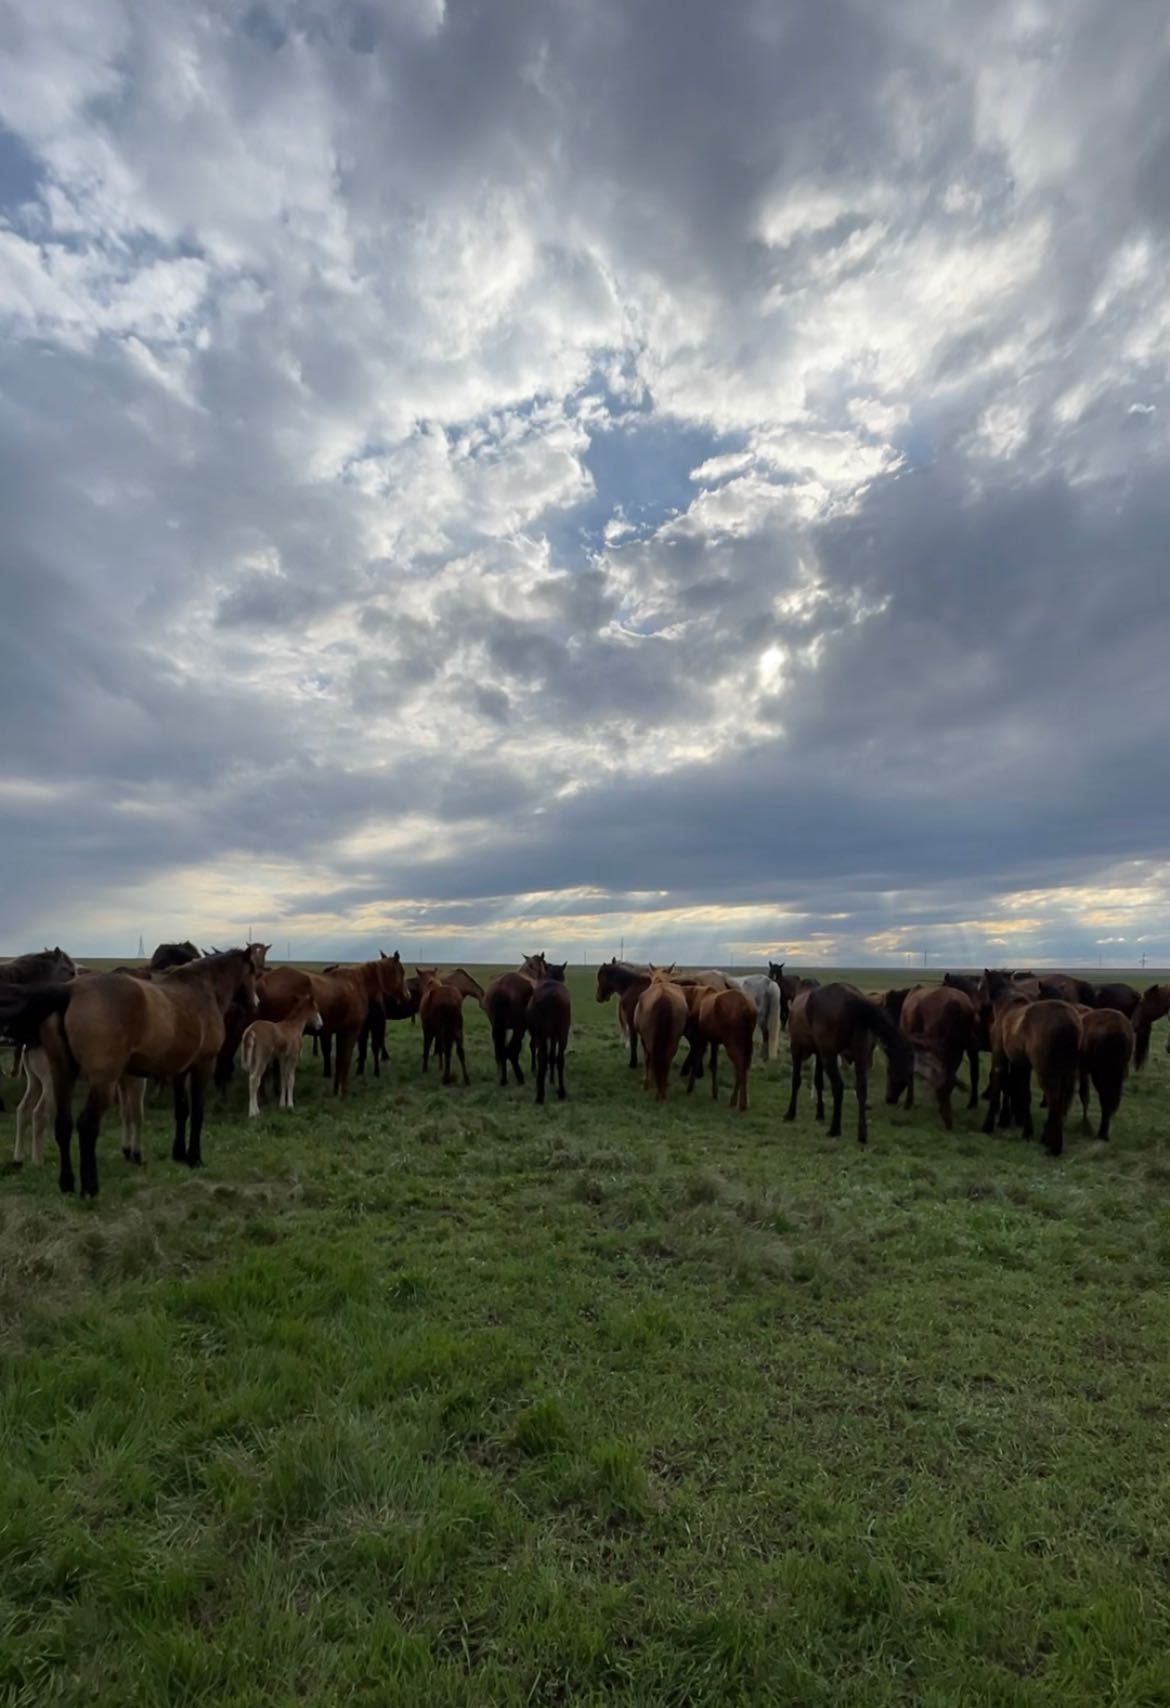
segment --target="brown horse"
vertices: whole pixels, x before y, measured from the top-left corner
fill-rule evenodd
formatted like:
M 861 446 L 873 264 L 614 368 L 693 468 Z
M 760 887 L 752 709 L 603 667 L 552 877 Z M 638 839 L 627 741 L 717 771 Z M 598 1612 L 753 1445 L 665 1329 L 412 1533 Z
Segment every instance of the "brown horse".
M 1096 1137 L 1101 1140 L 1109 1140 L 1111 1121 L 1121 1102 L 1122 1090 L 1135 1047 L 1134 1029 L 1128 1019 L 1121 1011 L 1098 1007 L 1079 1009 L 1081 1031 L 1079 1089 L 1084 1125 L 1088 1126 L 1089 1088 L 1090 1082 L 1097 1093 L 1100 1110 L 1100 1121 Z
M 958 1069 L 963 1057 L 967 1057 L 971 1075 L 971 1108 L 978 1104 L 978 1016 L 973 999 L 959 988 L 939 985 L 916 988 L 905 995 L 900 1012 L 900 1025 L 915 1050 L 916 1071 L 920 1071 L 934 1090 L 944 1128 L 949 1131 L 954 1127 L 951 1101 Z
M 1130 1017 L 1135 1033 L 1134 1067 L 1140 1070 L 1148 1058 L 1151 1028 L 1156 1021 L 1170 1012 L 1170 984 L 1153 984 L 1142 991 L 1138 1006 Z M 1167 1039 L 1167 1051 L 1170 1052 L 1170 1038 Z
M 637 1067 L 636 1051 L 637 1047 L 636 1036 L 632 1028 L 632 1014 L 636 996 L 629 1006 L 621 1000 L 636 983 L 639 995 L 649 981 L 649 970 L 647 966 L 619 961 L 612 956 L 610 961 L 601 963 L 597 970 L 596 1001 L 603 1004 L 616 994 L 619 999 L 617 1013 L 619 1035 L 630 1038 L 632 1051 L 630 1066 Z
M 734 1079 L 730 1108 L 746 1112 L 748 1108 L 748 1075 L 752 1060 L 757 1011 L 755 1003 L 745 993 L 735 990 L 717 991 L 696 987 L 697 999 L 690 1010 L 699 1048 L 693 1048 L 687 1090 L 691 1092 L 701 1067 L 704 1049 L 709 1046 L 712 1098 L 718 1100 L 718 1053 L 720 1045 L 724 1046 L 733 1069 Z
M 1141 993 L 1129 984 L 1121 982 L 1098 985 L 1094 987 L 1092 1006 L 1101 1009 L 1112 1009 L 1121 1013 L 1131 1021 L 1141 1002 Z
M 402 1000 L 405 993 L 405 974 L 398 951 L 391 956 L 381 955 L 377 961 L 337 966 L 328 974 L 311 974 L 287 965 L 272 969 L 263 980 L 260 993 L 262 1017 L 280 1020 L 287 1018 L 295 1002 L 307 992 L 313 998 L 322 1023 L 322 1031 L 336 1048 L 335 1060 L 326 1055 L 326 1073 L 332 1068 L 334 1095 L 348 1095 L 349 1071 L 355 1047 L 373 1000 Z
M 441 1076 L 443 1085 L 454 1083 L 451 1065 L 453 1052 L 457 1055 L 462 1073 L 464 1086 L 470 1084 L 464 1049 L 463 1014 L 463 996 L 460 990 L 440 977 L 437 968 L 415 968 L 421 991 L 419 1014 L 423 1037 L 422 1069 L 427 1072 L 432 1046 L 442 1071 Z
M 906 1089 L 914 1070 L 914 1052 L 910 1043 L 882 1008 L 864 998 L 858 991 L 844 984 L 832 984 L 800 994 L 799 1015 L 795 1001 L 789 1015 L 789 1031 L 792 1060 L 792 1089 L 785 1121 L 795 1120 L 804 1060 L 814 1055 L 829 1080 L 834 1102 L 828 1136 L 840 1136 L 844 1087 L 838 1061 L 842 1054 L 853 1061 L 858 1111 L 857 1142 L 867 1144 L 867 1120 L 868 1062 L 874 1038 L 887 1056 L 887 1101 L 896 1102 Z M 818 1102 L 818 1117 L 824 1107 Z
M 557 1099 L 563 1101 L 566 1096 L 564 1073 L 565 1057 L 571 1025 L 571 1000 L 564 978 L 565 968 L 549 966 L 549 977 L 536 985 L 527 1008 L 527 1022 L 530 1038 L 535 1051 L 536 1103 L 544 1104 L 546 1083 L 551 1078 L 555 1078 Z
M 634 1026 L 642 1042 L 644 1063 L 644 1089 L 648 1090 L 653 1082 L 657 1101 L 666 1100 L 670 1067 L 687 1024 L 688 1006 L 686 994 L 673 979 L 674 967 L 651 969 L 650 982 L 637 1001 L 634 1014 Z
M 179 943 L 164 943 L 157 946 L 150 959 L 148 967 L 151 972 L 165 971 L 201 958 L 201 952 L 190 940 Z
M 249 947 L 204 957 L 145 983 L 116 973 L 96 974 L 65 984 L 0 988 L 0 1026 L 27 1044 L 41 1044 L 52 1064 L 56 1136 L 60 1154 L 59 1184 L 64 1193 L 74 1189 L 71 1149 L 73 1123 L 72 1100 L 77 1077 L 85 1076 L 90 1089 L 78 1122 L 81 1195 L 97 1196 L 96 1146 L 102 1118 L 123 1075 L 173 1080 L 175 1112 L 173 1159 L 200 1166 L 205 1084 L 223 1040 L 223 1015 L 234 997 L 255 1003 L 256 956 Z M 190 1142 L 185 1134 L 190 1114 Z
M 1040 998 L 1064 1001 L 1073 1005 L 1091 1007 L 1095 1005 L 1095 992 L 1092 984 L 1073 975 L 1059 972 L 1039 975 L 1037 980 Z
M 1063 1124 L 1077 1086 L 1081 1045 L 1080 1021 L 1075 1007 L 1057 999 L 1014 1000 L 1010 990 L 1001 990 L 995 1003 L 991 1032 L 992 1060 L 989 1107 L 982 1131 L 992 1134 L 998 1121 L 1004 1127 L 1014 1119 L 1026 1137 L 1032 1137 L 1031 1078 L 1034 1071 L 1045 1098 L 1046 1118 L 1041 1140 L 1051 1155 L 1060 1155 L 1063 1149 Z
M 500 1086 L 507 1086 L 507 1067 L 511 1066 L 517 1084 L 523 1084 L 524 1080 L 520 1065 L 520 1052 L 526 1025 L 527 1009 L 535 986 L 546 977 L 547 964 L 542 954 L 526 956 L 518 970 L 500 975 L 490 980 L 481 999 L 481 1005 L 489 1021 Z

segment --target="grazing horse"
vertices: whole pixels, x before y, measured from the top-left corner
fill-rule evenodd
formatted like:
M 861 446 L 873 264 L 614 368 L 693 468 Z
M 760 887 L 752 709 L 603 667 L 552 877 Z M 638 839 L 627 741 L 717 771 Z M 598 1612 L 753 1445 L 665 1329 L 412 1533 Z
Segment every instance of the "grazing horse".
M 0 987 L 0 1027 L 25 1044 L 41 1044 L 51 1059 L 55 1108 L 55 1132 L 60 1154 L 59 1185 L 64 1193 L 74 1189 L 71 1147 L 73 1124 L 72 1097 L 77 1078 L 85 1076 L 90 1089 L 78 1122 L 81 1195 L 96 1196 L 98 1189 L 96 1147 L 102 1119 L 124 1074 L 173 1080 L 175 1112 L 174 1159 L 200 1167 L 205 1084 L 223 1040 L 223 1015 L 236 994 L 254 1004 L 257 958 L 249 947 L 208 956 L 144 982 L 116 973 L 96 974 L 64 984 Z
M 526 1024 L 527 1010 L 535 986 L 547 976 L 547 964 L 542 954 L 525 957 L 519 970 L 500 975 L 490 980 L 481 999 L 481 1005 L 489 1021 L 500 1086 L 507 1086 L 507 1066 L 511 1065 L 517 1085 L 525 1082 L 520 1066 L 520 1052 Z
M 419 1017 L 422 1026 L 423 1044 L 422 1069 L 427 1072 L 430 1054 L 433 1045 L 442 1071 L 442 1084 L 447 1085 L 453 1083 L 451 1064 L 453 1050 L 458 1058 L 465 1086 L 470 1084 L 464 1049 L 463 1018 L 463 995 L 459 988 L 439 976 L 437 969 L 415 968 L 420 990 Z
M 1135 1042 L 1134 1030 L 1128 1018 L 1118 1010 L 1099 1007 L 1078 1009 L 1081 1030 L 1079 1076 L 1079 1091 L 1084 1126 L 1088 1126 L 1089 1088 L 1090 1082 L 1097 1093 L 1100 1110 L 1100 1121 L 1096 1137 L 1105 1141 L 1109 1140 L 1111 1119 L 1120 1105 L 1123 1087 L 1134 1052 Z
M 971 1075 L 971 1108 L 978 1105 L 978 1015 L 973 998 L 958 987 L 939 985 L 918 988 L 904 995 L 899 1024 L 914 1048 L 916 1070 L 922 1073 L 935 1092 L 944 1128 L 949 1131 L 954 1127 L 951 1101 L 958 1069 L 963 1057 L 967 1057 Z
M 746 1112 L 748 1108 L 748 1076 L 752 1059 L 754 1035 L 758 1020 L 758 1011 L 752 997 L 743 990 L 716 991 L 696 986 L 691 1016 L 698 1046 L 692 1048 L 687 1090 L 689 1095 L 700 1071 L 705 1047 L 710 1048 L 712 1098 L 718 1101 L 718 1053 L 720 1045 L 724 1046 L 733 1069 L 734 1079 L 730 1108 Z
M 259 1114 L 259 1090 L 267 1072 L 274 1064 L 279 1074 L 279 1107 L 292 1110 L 294 1106 L 294 1083 L 305 1031 L 320 1029 L 321 1019 L 311 994 L 299 998 L 286 1019 L 279 1021 L 255 1019 L 245 1028 L 240 1045 L 241 1064 L 249 1077 L 249 1119 Z
M 1015 1120 L 1026 1137 L 1032 1137 L 1031 1076 L 1035 1072 L 1044 1096 L 1046 1117 L 1042 1140 L 1050 1155 L 1060 1155 L 1064 1147 L 1063 1123 L 1077 1087 L 1081 1049 L 1081 1031 L 1077 1008 L 1058 999 L 1013 1000 L 1009 992 L 1002 992 L 995 1003 L 991 1030 L 992 1060 L 989 1109 L 982 1130 L 989 1134 Z
M 780 1021 L 781 1029 L 786 1030 L 788 1026 L 790 1009 L 797 996 L 805 991 L 820 988 L 820 982 L 814 978 L 806 978 L 784 972 L 784 963 L 769 962 L 768 976 L 775 982 L 779 989 L 781 998 Z
M 527 1025 L 535 1056 L 536 1090 L 535 1099 L 538 1104 L 544 1104 L 546 1083 L 550 1077 L 555 1078 L 557 1099 L 563 1101 L 566 1096 L 564 1073 L 565 1056 L 571 1025 L 571 1000 L 564 978 L 565 968 L 549 966 L 549 977 L 536 985 L 527 1007 Z
M 800 993 L 799 1015 L 795 1001 L 789 1015 L 789 1029 L 792 1064 L 792 1089 L 784 1120 L 794 1121 L 804 1060 L 814 1055 L 830 1082 L 834 1102 L 828 1136 L 840 1136 L 844 1087 L 838 1059 L 842 1054 L 853 1061 L 858 1109 L 857 1142 L 867 1144 L 866 1102 L 869 1058 L 874 1038 L 888 1057 L 887 1102 L 896 1102 L 909 1084 L 915 1065 L 914 1048 L 884 1010 L 851 987 L 837 983 Z
M 651 968 L 650 981 L 638 999 L 634 1014 L 634 1026 L 642 1042 L 644 1062 L 644 1089 L 648 1090 L 653 1081 L 657 1101 L 664 1101 L 667 1094 L 670 1067 L 687 1024 L 688 1016 L 688 997 L 673 979 L 674 965 L 668 968 Z
M 765 1064 L 779 1053 L 781 994 L 779 985 L 767 974 L 751 974 L 738 978 L 728 977 L 731 987 L 745 993 L 754 1003 L 757 1013 L 757 1026 L 761 1037 L 762 1059 Z
M 1170 984 L 1154 984 L 1142 991 L 1139 1003 L 1130 1019 L 1135 1031 L 1134 1067 L 1139 1070 L 1143 1067 L 1148 1057 L 1151 1029 L 1153 1023 L 1170 1012 Z M 1170 1038 L 1168 1038 L 1166 1051 L 1170 1052 Z

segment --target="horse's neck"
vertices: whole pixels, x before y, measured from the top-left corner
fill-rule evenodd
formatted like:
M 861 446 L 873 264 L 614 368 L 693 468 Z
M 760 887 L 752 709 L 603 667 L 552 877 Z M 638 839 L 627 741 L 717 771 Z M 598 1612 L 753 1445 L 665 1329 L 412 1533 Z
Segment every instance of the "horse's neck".
M 194 987 L 202 986 L 214 999 L 221 1013 L 225 1013 L 230 1004 L 241 981 L 242 963 L 234 958 L 214 966 L 209 966 L 206 959 L 185 964 L 193 969 L 199 967 L 199 973 L 192 972 L 191 976 L 183 982 Z M 171 973 L 180 972 L 185 969 L 172 968 Z

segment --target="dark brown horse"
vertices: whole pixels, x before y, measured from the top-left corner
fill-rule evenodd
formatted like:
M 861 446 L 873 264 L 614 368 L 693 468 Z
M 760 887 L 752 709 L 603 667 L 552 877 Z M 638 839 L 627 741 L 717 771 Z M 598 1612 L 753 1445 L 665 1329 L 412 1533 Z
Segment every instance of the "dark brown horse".
M 564 979 L 565 967 L 549 967 L 549 977 L 535 985 L 527 1010 L 527 1022 L 530 1038 L 535 1051 L 536 1103 L 544 1104 L 546 1082 L 551 1078 L 555 1079 L 558 1101 L 566 1098 L 564 1071 L 566 1050 L 571 1026 L 571 999 Z
M 1092 983 L 1070 974 L 1058 972 L 1038 975 L 1039 994 L 1041 998 L 1062 1001 L 1078 1006 L 1095 1006 L 1095 991 Z
M 150 959 L 148 967 L 151 972 L 165 971 L 177 966 L 188 964 L 192 961 L 201 958 L 201 952 L 190 940 L 179 943 L 164 943 L 157 946 Z
M 489 1022 L 500 1085 L 506 1087 L 509 1064 L 517 1084 L 524 1084 L 524 1078 L 520 1066 L 520 1052 L 526 1026 L 527 1010 L 535 986 L 547 976 L 547 966 L 543 954 L 526 956 L 518 970 L 500 975 L 490 980 L 480 1002 Z
M 900 1026 L 914 1047 L 916 1070 L 921 1071 L 935 1093 L 944 1128 L 949 1131 L 954 1126 L 951 1102 L 959 1065 L 966 1056 L 971 1076 L 970 1108 L 978 1105 L 978 1016 L 974 1000 L 964 991 L 952 985 L 918 987 L 905 995 L 900 1012 Z
M 1096 1137 L 1101 1140 L 1109 1140 L 1111 1120 L 1120 1105 L 1123 1087 L 1134 1052 L 1135 1042 L 1134 1030 L 1128 1018 L 1118 1010 L 1100 1007 L 1079 1009 L 1081 1031 L 1079 1089 L 1084 1125 L 1088 1127 L 1089 1083 L 1097 1093 L 1100 1110 L 1100 1121 Z
M 1134 1067 L 1140 1070 L 1148 1058 L 1151 1028 L 1156 1021 L 1170 1012 L 1170 984 L 1153 984 L 1142 991 L 1139 1004 L 1130 1018 L 1135 1032 L 1135 1044 Z M 1166 1047 L 1170 1053 L 1170 1037 Z
M 596 1000 L 602 1004 L 615 995 L 619 998 L 617 1011 L 619 1033 L 630 1040 L 631 1055 L 629 1065 L 635 1069 L 637 1065 L 637 1036 L 632 1024 L 632 1016 L 637 997 L 649 982 L 649 970 L 647 966 L 617 960 L 611 957 L 611 961 L 600 963 L 597 973 Z M 623 999 L 631 989 L 636 986 L 636 994 L 628 1004 Z
M 1121 1013 L 1131 1021 L 1141 1002 L 1141 993 L 1129 984 L 1121 982 L 1096 985 L 1094 989 L 1094 998 L 1092 1006 L 1101 1009 L 1111 1009 Z
M 887 1101 L 894 1102 L 904 1093 L 914 1071 L 914 1052 L 910 1043 L 882 1008 L 866 999 L 854 988 L 838 983 L 802 992 L 790 1011 L 789 1031 L 792 1060 L 792 1084 L 790 1102 L 784 1118 L 789 1122 L 795 1118 L 804 1060 L 814 1055 L 829 1079 L 834 1105 L 828 1136 L 840 1136 L 844 1087 L 838 1060 L 843 1054 L 853 1062 L 858 1110 L 857 1142 L 867 1143 L 868 1061 L 874 1039 L 887 1056 Z
M 1061 1155 L 1064 1139 L 1063 1124 L 1077 1086 L 1081 1044 L 1080 1023 L 1076 1007 L 1056 999 L 1025 1000 L 1013 996 L 1010 990 L 1000 990 L 993 1001 L 994 1015 L 991 1028 L 992 1061 L 989 1108 L 982 1130 L 988 1134 L 1014 1120 L 1026 1137 L 1032 1137 L 1031 1079 L 1034 1072 L 1043 1093 L 1047 1113 L 1041 1140 L 1051 1155 Z
M 448 1085 L 454 1082 L 451 1065 L 453 1053 L 457 1056 L 465 1085 L 470 1084 L 464 1049 L 463 1012 L 463 996 L 459 990 L 442 979 L 436 969 L 416 968 L 421 992 L 419 1014 L 423 1037 L 422 1069 L 426 1072 L 433 1046 L 442 1071 L 442 1084 Z
M 123 1075 L 167 1079 L 174 1083 L 175 1130 L 172 1158 L 200 1166 L 205 1084 L 223 1040 L 223 1015 L 234 997 L 255 1004 L 256 957 L 249 947 L 208 956 L 142 982 L 117 973 L 96 974 L 64 984 L 0 987 L 0 1025 L 25 1044 L 40 1044 L 47 1052 L 52 1069 L 62 1192 L 74 1190 L 71 1146 L 73 1123 L 72 1100 L 77 1077 L 85 1076 L 90 1088 L 78 1122 L 81 1195 L 97 1196 L 96 1146 L 102 1118 Z M 190 1115 L 190 1141 L 185 1130 Z
M 820 980 L 784 973 L 784 963 L 769 962 L 769 975 L 778 986 L 781 994 L 781 1028 L 787 1030 L 791 1005 L 800 993 L 820 987 Z
M 712 1094 L 713 1099 L 718 1100 L 718 1051 L 722 1044 L 732 1065 L 734 1079 L 730 1108 L 746 1112 L 749 1106 L 748 1076 L 752 1060 L 757 1011 L 754 1001 L 746 994 L 737 990 L 715 991 L 696 986 L 696 999 L 690 1011 L 698 1047 L 692 1047 L 687 1090 L 691 1092 L 701 1067 L 704 1051 L 709 1047 Z

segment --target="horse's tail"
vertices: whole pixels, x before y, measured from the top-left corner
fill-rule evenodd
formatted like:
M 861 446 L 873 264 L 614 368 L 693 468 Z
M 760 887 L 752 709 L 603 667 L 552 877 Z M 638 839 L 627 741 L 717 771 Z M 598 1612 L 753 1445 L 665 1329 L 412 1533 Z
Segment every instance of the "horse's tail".
M 65 1014 L 76 986 L 71 982 L 60 984 L 22 985 L 0 984 L 0 1036 L 14 1044 L 27 1046 L 39 1044 L 41 1030 L 45 1022 L 55 1014 Z
M 751 1066 L 753 1056 L 755 1033 L 758 1022 L 758 1016 L 754 1008 L 744 1008 L 740 1029 L 740 1043 L 743 1054 L 745 1071 Z
M 767 994 L 766 1033 L 768 1056 L 773 1059 L 779 1055 L 780 1029 L 780 999 L 778 987 L 773 983 Z
M 913 1064 L 913 1047 L 907 1037 L 880 1006 L 858 995 L 850 1003 L 850 1012 L 856 1022 L 863 1025 L 878 1039 L 893 1069 L 908 1074 Z
M 246 1072 L 250 1073 L 254 1064 L 256 1049 L 256 1036 L 250 1025 L 245 1032 L 241 1041 L 240 1054 L 241 1065 Z
M 671 1004 L 661 997 L 653 1009 L 648 1053 L 659 1097 L 665 1097 L 669 1082 L 669 1071 L 673 1052 L 671 1047 L 674 1028 L 674 1016 Z
M 1143 1024 L 1135 1028 L 1134 1066 L 1138 1071 L 1144 1066 L 1148 1058 L 1150 1044 L 1151 1028 L 1150 1024 Z

